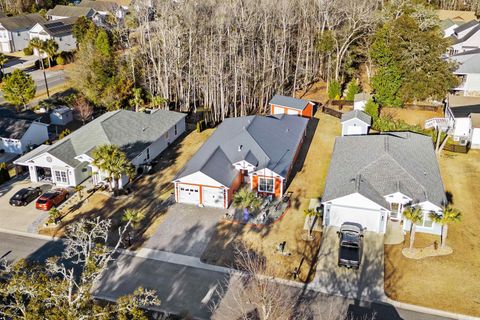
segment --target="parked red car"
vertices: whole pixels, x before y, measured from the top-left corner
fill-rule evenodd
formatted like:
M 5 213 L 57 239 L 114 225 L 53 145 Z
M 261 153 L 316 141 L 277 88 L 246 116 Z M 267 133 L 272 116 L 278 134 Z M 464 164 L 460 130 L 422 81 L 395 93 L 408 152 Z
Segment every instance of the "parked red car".
M 69 195 L 69 194 L 68 190 L 64 189 L 57 189 L 46 192 L 37 199 L 36 204 L 36 208 L 40 210 L 44 210 L 47 211 L 51 209 L 52 207 L 57 206 L 67 199 Z

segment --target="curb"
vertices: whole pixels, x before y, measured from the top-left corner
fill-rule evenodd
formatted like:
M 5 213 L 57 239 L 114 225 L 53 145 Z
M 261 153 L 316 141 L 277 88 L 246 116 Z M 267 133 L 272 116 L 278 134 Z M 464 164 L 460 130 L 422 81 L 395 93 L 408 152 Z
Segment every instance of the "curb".
M 394 300 L 387 297 L 386 302 L 390 304 L 395 307 L 406 310 L 418 312 L 432 315 L 437 316 L 449 318 L 457 320 L 479 320 L 480 318 L 478 317 L 466 315 L 463 314 L 450 312 L 416 305 L 405 303 Z
M 50 236 L 38 234 L 36 233 L 32 233 L 20 231 L 6 229 L 0 228 L 0 233 L 2 233 L 19 236 L 33 238 L 41 240 L 53 241 L 57 241 L 62 240 L 61 238 L 57 237 Z

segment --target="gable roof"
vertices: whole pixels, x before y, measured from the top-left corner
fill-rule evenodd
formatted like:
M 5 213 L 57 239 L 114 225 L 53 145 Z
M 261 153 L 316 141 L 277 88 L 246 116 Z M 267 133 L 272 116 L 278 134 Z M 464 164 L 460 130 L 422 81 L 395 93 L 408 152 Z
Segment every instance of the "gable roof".
M 353 119 L 355 118 L 360 120 L 368 125 L 371 125 L 371 120 L 372 122 L 371 116 L 364 112 L 360 110 L 352 110 L 352 111 L 345 113 L 343 113 L 341 117 L 341 121 L 342 123 Z
M 26 30 L 31 28 L 37 23 L 45 21 L 45 20 L 41 15 L 37 13 L 32 14 L 20 15 L 9 17 L 0 18 L 0 24 L 6 29 L 10 31 L 22 30 Z
M 429 201 L 438 206 L 446 205 L 446 196 L 431 138 L 419 134 L 408 132 L 393 132 L 374 135 L 336 137 L 335 144 L 322 201 L 330 201 L 357 192 L 380 205 L 388 209 L 387 203 L 383 197 L 399 191 L 417 202 Z
M 362 92 L 354 95 L 354 101 L 367 101 L 371 99 L 373 97 L 368 93 Z
M 456 74 L 461 74 L 480 73 L 480 49 L 471 51 L 476 51 L 469 54 L 451 56 L 450 59 L 456 62 L 459 65 L 455 71 Z M 468 53 L 469 51 L 465 52 Z
M 150 114 L 125 110 L 116 110 L 118 111 L 107 112 L 49 147 L 45 151 L 69 165 L 75 167 L 80 163 L 74 157 L 84 154 L 90 155 L 96 146 L 104 144 L 118 145 L 131 161 L 140 153 L 164 134 L 186 115 L 177 112 L 158 110 Z
M 466 41 L 470 38 L 480 30 L 480 24 L 477 24 L 476 26 L 471 29 L 468 33 L 461 38 L 459 38 L 453 37 L 454 41 L 452 42 L 455 44 L 461 43 Z
M 466 30 L 470 28 L 478 25 L 479 23 L 479 22 L 475 20 L 472 20 L 467 22 L 463 24 L 462 24 L 453 30 L 455 34 Z
M 239 173 L 232 164 L 244 160 L 256 166 L 256 170 L 267 168 L 286 178 L 293 162 L 297 148 L 302 140 L 309 119 L 291 115 L 284 115 L 280 116 L 250 116 L 225 119 L 205 143 L 176 176 L 175 181 L 197 172 L 202 172 L 228 188 Z
M 0 118 L 0 138 L 17 139 L 17 140 L 21 139 L 30 126 L 32 122 L 27 120 L 8 118 Z
M 304 110 L 310 102 L 310 101 L 295 98 L 286 96 L 279 95 L 275 95 L 270 101 L 269 104 L 277 105 L 299 110 Z
M 97 11 L 107 11 L 112 13 L 118 10 L 119 6 L 117 3 L 109 1 L 100 1 L 82 0 L 78 6 L 81 7 L 87 7 L 92 8 Z
M 41 25 L 44 31 L 53 37 L 58 37 L 72 34 L 73 27 L 76 22 L 79 19 L 76 17 L 69 17 L 71 18 L 60 19 L 48 21 L 46 22 L 38 23 L 38 25 Z
M 93 13 L 93 8 L 88 7 L 84 7 L 69 5 L 56 5 L 54 8 L 47 11 L 47 16 L 73 17 L 77 17 L 78 18 L 83 16 L 87 16 L 91 13 Z
M 442 31 L 444 31 L 449 28 L 456 25 L 458 26 L 457 24 L 450 19 L 448 19 L 440 21 L 440 27 Z

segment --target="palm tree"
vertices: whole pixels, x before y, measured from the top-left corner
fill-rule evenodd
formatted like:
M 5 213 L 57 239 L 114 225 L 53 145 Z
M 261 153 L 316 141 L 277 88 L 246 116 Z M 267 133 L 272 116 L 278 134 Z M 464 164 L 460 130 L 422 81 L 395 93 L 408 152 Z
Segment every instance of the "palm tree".
M 39 57 L 40 62 L 44 77 L 46 88 L 47 95 L 48 99 L 50 97 L 47 79 L 45 72 L 45 69 L 43 61 L 42 53 L 44 52 L 45 46 L 45 42 L 41 40 L 38 38 L 34 38 L 30 40 L 29 46 L 35 50 Z
M 92 164 L 99 169 L 99 171 L 105 172 L 110 179 L 112 184 L 111 188 L 118 191 L 119 182 L 122 176 L 122 175 L 126 175 L 130 178 L 132 178 L 134 174 L 134 170 L 132 165 L 126 156 L 124 152 L 122 152 L 118 146 L 106 144 L 96 147 L 92 154 L 93 159 Z
M 53 57 L 55 56 L 58 50 L 58 45 L 56 41 L 52 39 L 49 39 L 44 42 L 44 48 L 43 46 L 44 51 L 47 55 L 48 56 L 49 68 L 51 68 L 52 64 Z
M 140 107 L 144 102 L 142 96 L 142 89 L 140 88 L 133 88 L 132 92 L 133 94 L 133 98 L 129 100 L 130 105 L 134 107 L 135 107 L 135 111 L 138 112 L 140 108 Z
M 145 217 L 144 213 L 142 211 L 133 209 L 125 209 L 122 218 L 122 222 L 127 222 L 127 227 L 130 225 L 132 229 L 130 233 L 129 234 L 128 243 L 129 241 L 129 246 L 131 246 L 131 241 L 134 236 L 140 225 L 140 223 Z
M 418 207 L 407 207 L 403 212 L 403 216 L 408 220 L 411 222 L 410 229 L 410 249 L 413 249 L 414 240 L 415 238 L 416 226 L 419 222 L 423 221 L 423 214 L 422 210 Z
M 153 107 L 158 108 L 163 104 L 168 102 L 168 100 L 160 96 L 153 96 L 151 99 L 151 105 L 153 105 Z
M 4 53 L 0 53 L 0 68 L 3 74 L 3 69 L 4 65 L 8 62 L 8 59 Z
M 305 211 L 304 209 L 304 213 L 308 218 L 309 216 L 309 237 L 313 236 L 312 235 L 313 229 L 315 224 L 317 220 L 321 218 L 323 213 L 321 210 L 310 209 L 306 209 Z M 313 217 L 313 221 L 311 220 Z
M 59 219 L 61 215 L 61 213 L 55 206 L 48 211 L 49 218 L 48 222 L 51 223 L 56 223 L 57 221 L 57 219 Z
M 233 199 L 233 206 L 236 208 L 243 208 L 248 214 L 248 209 L 250 209 L 254 210 L 259 208 L 261 204 L 261 200 L 256 196 L 254 192 L 245 187 L 236 192 Z
M 450 223 L 461 222 L 462 213 L 458 210 L 449 206 L 445 206 L 441 213 L 431 212 L 429 217 L 436 223 L 442 225 L 441 240 L 441 247 L 444 248 L 446 244 L 446 240 L 448 231 L 448 224 Z
M 78 194 L 81 201 L 83 197 L 83 192 L 82 192 L 85 187 L 86 186 L 81 185 L 77 185 L 76 187 L 75 185 L 75 191 L 79 193 Z

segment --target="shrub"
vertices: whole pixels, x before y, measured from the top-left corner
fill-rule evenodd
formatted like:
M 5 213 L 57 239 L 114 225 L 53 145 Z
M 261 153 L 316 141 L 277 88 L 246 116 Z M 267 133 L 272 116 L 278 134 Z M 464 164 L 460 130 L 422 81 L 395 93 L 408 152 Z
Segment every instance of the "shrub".
M 198 133 L 202 132 L 205 128 L 205 121 L 203 120 L 201 120 L 197 122 L 196 126 L 196 130 Z
M 358 85 L 356 80 L 353 80 L 348 84 L 347 88 L 345 98 L 347 101 L 353 101 L 356 94 L 360 92 L 360 86 Z
M 64 129 L 59 135 L 59 139 L 62 139 L 71 133 L 72 132 L 68 129 Z
M 371 99 L 369 100 L 368 100 L 365 106 L 365 113 L 366 113 L 371 116 L 373 121 L 375 121 L 379 116 L 379 107 L 377 103 L 376 103 Z
M 341 92 L 341 86 L 339 82 L 335 80 L 334 80 L 330 82 L 328 86 L 328 98 L 337 100 L 340 98 Z
M 25 56 L 29 56 L 33 55 L 33 49 L 29 46 L 23 49 L 23 54 L 24 52 Z
M 61 55 L 60 55 L 56 57 L 56 61 L 57 65 L 65 65 L 66 63 L 66 62 L 65 58 Z
M 0 184 L 1 184 L 9 180 L 10 180 L 11 177 L 10 177 L 6 163 L 0 163 Z

